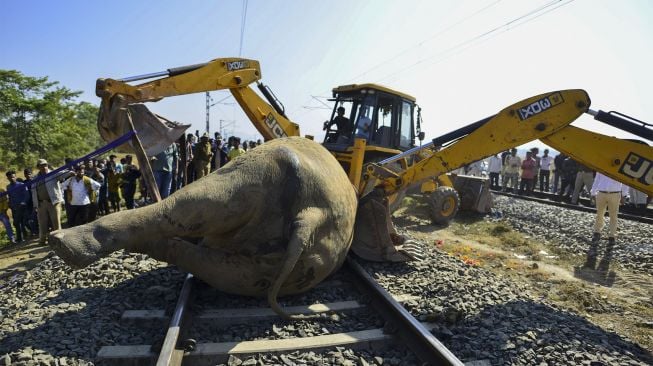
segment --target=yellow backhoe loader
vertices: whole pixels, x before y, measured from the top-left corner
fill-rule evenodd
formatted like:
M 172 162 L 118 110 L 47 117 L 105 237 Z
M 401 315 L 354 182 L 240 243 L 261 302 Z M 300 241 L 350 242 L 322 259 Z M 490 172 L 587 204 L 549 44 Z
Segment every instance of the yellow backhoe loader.
M 653 140 L 651 126 L 623 115 L 589 110 L 590 99 L 584 90 L 566 90 L 547 93 L 520 101 L 492 116 L 442 136 L 420 146 L 415 146 L 416 137 L 422 142 L 424 136 L 420 129 L 420 110 L 412 96 L 373 84 L 339 86 L 333 89 L 334 108 L 331 119 L 323 125 L 327 131 L 323 146 L 329 150 L 345 169 L 360 198 L 352 250 L 364 259 L 382 261 L 401 261 L 413 258 L 411 252 L 402 248 L 402 240 L 395 232 L 389 215 L 408 188 L 422 184 L 422 192 L 429 192 L 433 220 L 441 223 L 448 222 L 457 212 L 460 200 L 453 183 L 446 173 L 470 163 L 537 139 L 592 168 L 648 194 L 653 195 L 653 149 L 646 144 L 605 136 L 568 125 L 584 113 L 591 113 L 596 119 L 628 131 L 648 140 Z M 156 101 L 171 96 L 224 89 L 228 89 L 257 129 L 266 140 L 287 136 L 300 136 L 299 126 L 286 117 L 283 106 L 269 89 L 260 82 L 261 73 L 258 61 L 238 58 L 222 58 L 208 62 L 120 80 L 102 79 L 97 80 L 96 93 L 102 100 L 98 126 L 103 137 L 108 141 L 134 128 L 142 138 L 146 154 L 156 154 L 182 134 L 185 128 L 147 111 L 139 103 Z M 473 207 L 486 209 L 489 195 L 485 186 L 462 181 L 461 186 Z M 135 86 L 127 83 L 152 78 L 159 78 Z M 256 82 L 264 100 L 249 86 Z

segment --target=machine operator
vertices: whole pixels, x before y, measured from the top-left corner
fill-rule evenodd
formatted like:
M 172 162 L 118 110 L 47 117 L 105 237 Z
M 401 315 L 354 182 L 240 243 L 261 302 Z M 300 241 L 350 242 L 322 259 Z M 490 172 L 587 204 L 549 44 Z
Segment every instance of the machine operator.
M 324 127 L 323 129 L 328 131 L 334 124 L 337 126 L 337 134 L 335 139 L 341 136 L 349 138 L 352 132 L 352 126 L 350 120 L 344 116 L 345 108 L 341 106 L 337 110 L 337 115 L 332 121 L 325 123 Z

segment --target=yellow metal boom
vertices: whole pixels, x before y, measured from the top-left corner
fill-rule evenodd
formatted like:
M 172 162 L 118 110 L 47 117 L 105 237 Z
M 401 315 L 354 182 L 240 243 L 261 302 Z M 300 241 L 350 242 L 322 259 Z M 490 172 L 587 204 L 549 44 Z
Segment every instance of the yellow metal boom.
M 282 111 L 274 107 L 275 102 L 264 100 L 250 88 L 250 84 L 255 82 L 260 84 L 261 74 L 260 66 L 258 61 L 239 58 L 218 58 L 204 64 L 194 65 L 171 69 L 163 72 L 119 80 L 111 79 L 98 79 L 96 85 L 96 95 L 102 98 L 101 111 L 101 118 L 109 119 L 115 104 L 119 101 L 121 105 L 144 102 L 154 102 L 166 97 L 210 91 L 228 89 L 265 140 L 288 136 L 300 136 L 299 125 L 289 120 Z M 161 76 L 161 78 L 136 85 L 131 85 L 127 82 Z M 110 124 L 110 121 L 100 121 L 100 124 L 105 123 Z
M 478 160 L 537 139 L 580 162 L 621 182 L 653 196 L 653 150 L 650 146 L 633 141 L 614 138 L 568 125 L 588 110 L 591 102 L 585 90 L 563 90 L 531 97 L 508 107 L 482 123 L 460 139 L 445 147 L 425 146 L 436 150 L 427 157 L 398 173 L 384 167 L 384 162 L 368 164 L 365 168 L 364 180 L 379 179 L 387 196 L 400 190 Z M 401 155 L 414 154 L 417 151 L 409 151 Z

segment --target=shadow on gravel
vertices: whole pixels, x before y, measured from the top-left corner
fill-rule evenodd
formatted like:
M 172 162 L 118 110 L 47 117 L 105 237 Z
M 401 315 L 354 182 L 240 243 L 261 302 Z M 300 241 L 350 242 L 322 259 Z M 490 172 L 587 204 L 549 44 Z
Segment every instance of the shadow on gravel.
M 599 242 L 591 242 L 586 255 L 586 259 L 584 265 L 574 267 L 574 276 L 585 281 L 598 284 L 607 287 L 612 287 L 614 284 L 617 277 L 614 271 L 609 269 L 613 258 L 613 254 L 614 244 L 607 244 L 605 250 L 601 256 L 599 254 Z
M 432 232 L 446 228 L 448 225 L 439 225 L 431 222 L 431 219 L 426 217 L 419 217 L 411 213 L 412 214 L 394 215 L 392 218 L 393 223 L 398 227 L 408 230 L 420 232 Z M 454 219 L 455 222 L 462 225 L 471 225 L 485 220 L 485 214 L 465 211 L 460 211 Z
M 149 330 L 119 322 L 123 311 L 134 309 L 159 309 L 164 308 L 171 313 L 184 275 L 172 267 L 152 270 L 120 283 L 111 288 L 95 287 L 65 289 L 66 284 L 59 284 L 63 289 L 56 295 L 49 297 L 46 289 L 34 299 L 24 299 L 25 303 L 34 301 L 38 306 L 19 310 L 14 323 L 23 327 L 33 324 L 40 324 L 31 329 L 0 333 L 0 355 L 7 353 L 11 354 L 23 350 L 22 354 L 12 355 L 12 362 L 35 360 L 45 358 L 54 364 L 51 358 L 68 357 L 93 362 L 97 353 L 103 345 L 120 345 L 151 343 L 152 339 L 143 339 Z M 152 337 L 161 337 L 167 323 L 153 325 L 151 331 Z M 86 278 L 91 286 L 94 278 Z M 81 277 L 76 279 L 80 283 L 86 279 Z
M 447 226 L 436 225 L 431 223 L 430 220 L 423 219 L 419 219 L 409 215 L 399 215 L 393 217 L 392 222 L 398 227 L 408 230 L 419 232 L 428 233 L 442 229 Z
M 630 359 L 647 364 L 653 364 L 653 356 L 651 352 L 634 343 L 622 338 L 615 333 L 604 330 L 579 316 L 542 303 L 520 300 L 484 308 L 480 313 L 474 316 L 466 317 L 454 324 L 444 324 L 433 329 L 433 333 L 455 354 L 463 360 L 491 359 L 493 364 L 539 364 L 543 362 L 550 365 L 563 365 L 590 364 L 593 360 L 598 365 L 626 364 Z

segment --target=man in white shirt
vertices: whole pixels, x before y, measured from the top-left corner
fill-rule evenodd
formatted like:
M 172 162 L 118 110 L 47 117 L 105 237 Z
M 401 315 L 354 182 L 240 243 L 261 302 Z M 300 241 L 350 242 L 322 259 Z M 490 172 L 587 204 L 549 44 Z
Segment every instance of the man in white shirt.
M 92 201 L 94 201 L 101 186 L 101 184 L 88 177 L 84 176 L 84 169 L 78 165 L 74 169 L 75 175 L 64 182 L 62 188 L 67 196 L 70 207 L 68 221 L 68 226 L 71 227 L 81 225 L 86 223 L 88 219 L 89 208 Z
M 488 169 L 490 180 L 490 188 L 496 190 L 500 189 L 499 182 L 499 176 L 502 170 L 502 162 L 500 157 L 496 154 L 489 158 Z
M 540 159 L 539 183 L 540 191 L 543 192 L 549 192 L 550 185 L 549 183 L 551 163 L 553 162 L 553 157 L 549 156 L 549 150 L 545 148 L 544 154 Z
M 594 226 L 594 233 L 592 238 L 592 242 L 598 242 L 600 238 L 600 233 L 604 225 L 604 215 L 607 208 L 610 217 L 609 228 L 609 246 L 615 245 L 615 239 L 617 224 L 619 205 L 624 203 L 627 196 L 629 187 L 606 176 L 597 172 L 590 193 L 592 197 L 596 197 L 597 214 Z

